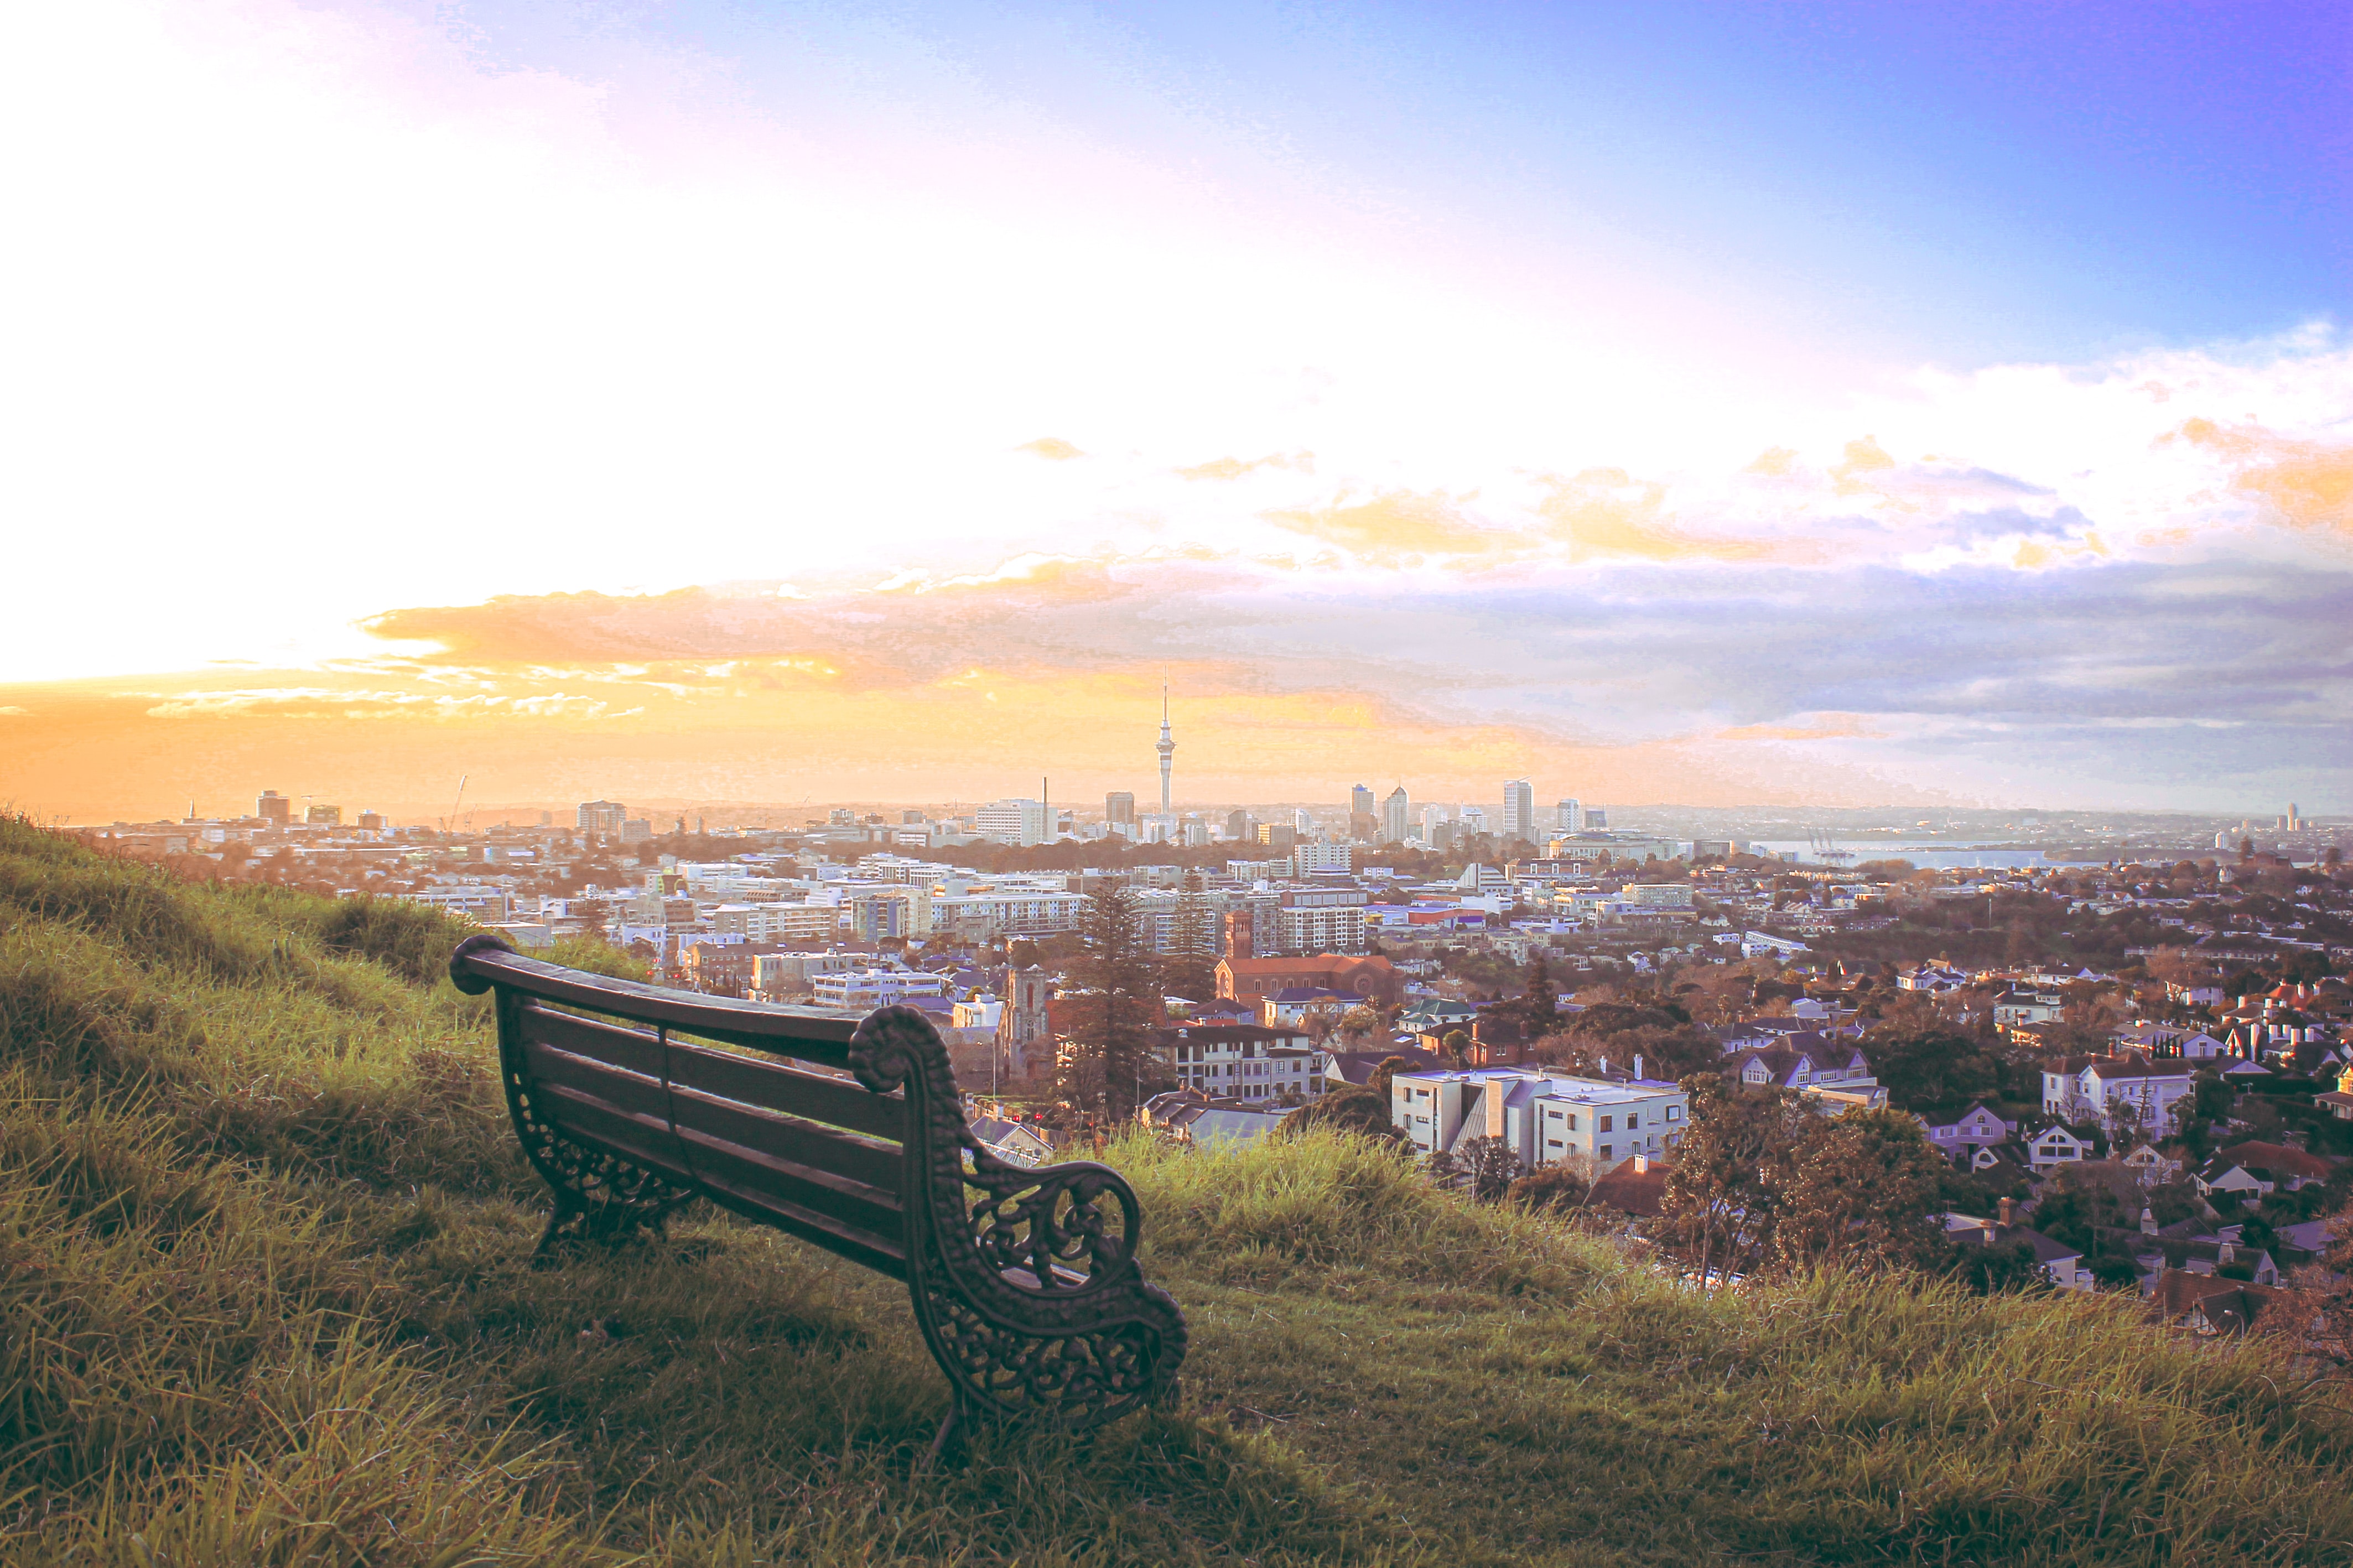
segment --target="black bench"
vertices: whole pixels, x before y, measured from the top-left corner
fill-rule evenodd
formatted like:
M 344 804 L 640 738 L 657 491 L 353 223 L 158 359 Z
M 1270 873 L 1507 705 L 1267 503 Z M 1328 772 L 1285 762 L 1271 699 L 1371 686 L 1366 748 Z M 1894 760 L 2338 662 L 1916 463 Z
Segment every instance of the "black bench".
M 660 1228 L 671 1212 L 699 1197 L 907 1282 L 923 1334 L 955 1393 L 935 1453 L 964 1421 L 1036 1415 L 1073 1429 L 1113 1420 L 1168 1394 L 1187 1348 L 1186 1321 L 1168 1294 L 1143 1279 L 1135 1259 L 1142 1218 L 1132 1188 L 1113 1169 L 1086 1162 L 1025 1169 L 992 1156 L 967 1128 L 944 1044 L 920 1011 L 888 1005 L 858 1021 L 837 1015 L 670 991 L 521 957 L 494 935 L 467 938 L 449 961 L 452 981 L 470 995 L 495 990 L 504 1092 L 524 1152 L 556 1194 L 540 1252 Z

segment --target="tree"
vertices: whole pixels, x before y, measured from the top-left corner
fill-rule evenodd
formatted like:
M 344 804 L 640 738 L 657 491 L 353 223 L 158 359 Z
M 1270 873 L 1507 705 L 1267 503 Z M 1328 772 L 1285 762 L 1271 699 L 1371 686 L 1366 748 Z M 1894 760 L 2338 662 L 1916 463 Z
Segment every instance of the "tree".
M 1790 1093 L 1773 1088 L 1753 1089 L 1727 1085 L 1719 1075 L 1699 1074 L 1687 1080 L 1691 1121 L 1665 1183 L 1661 1231 L 1697 1268 L 1703 1288 L 1713 1278 L 1726 1279 L 1757 1268 L 1771 1248 L 1787 1168 L 1815 1118 Z
M 1479 1201 L 1491 1204 L 1502 1200 L 1525 1169 L 1517 1153 L 1502 1139 L 1483 1136 L 1459 1141 L 1453 1152 L 1472 1195 Z
M 1380 1098 L 1385 1108 L 1392 1100 L 1392 1087 L 1395 1075 L 1401 1070 L 1410 1070 L 1412 1064 L 1401 1057 L 1393 1055 L 1384 1058 L 1374 1069 L 1368 1086 Z
M 1388 1096 L 1351 1086 L 1332 1090 L 1286 1117 L 1276 1130 L 1278 1137 L 1296 1138 L 1319 1130 L 1355 1134 L 1400 1145 L 1406 1142 L 1405 1135 L 1392 1124 Z
M 1781 1194 L 1781 1209 L 1774 1238 L 1774 1253 L 1785 1267 L 1822 1267 L 1846 1262 L 1916 1264 L 1936 1255 L 1944 1241 L 1933 1219 L 1949 1167 L 1927 1142 L 1915 1118 L 1893 1109 L 1852 1111 L 1820 1124 L 1802 1138 Z
M 1442 1037 L 1440 1050 L 1441 1058 L 1448 1066 L 1460 1069 L 1466 1064 L 1468 1052 L 1472 1042 L 1471 1036 L 1460 1029 L 1449 1030 Z
M 1217 922 L 1204 890 L 1203 874 L 1198 869 L 1188 872 L 1173 916 L 1168 952 L 1163 956 L 1161 985 L 1168 994 L 1200 999 L 1215 994 L 1215 966 L 1218 956 Z
M 1525 1021 L 1531 1035 L 1542 1035 L 1555 1026 L 1558 1017 L 1556 994 L 1551 983 L 1546 960 L 1540 953 L 1530 961 L 1525 993 Z
M 1866 1032 L 1861 1046 L 1879 1081 L 1887 1089 L 1891 1104 L 1905 1110 L 1926 1110 L 1949 1101 L 1997 1096 L 2001 1081 L 2000 1059 L 1982 1043 L 1943 1027 L 1915 1028 L 1898 1024 L 1883 1024 Z
M 1071 972 L 1077 987 L 1071 1000 L 1076 1018 L 1071 1035 L 1077 1070 L 1070 1086 L 1076 1100 L 1099 1101 L 1108 1120 L 1122 1121 L 1133 1115 L 1148 1064 L 1148 1031 L 1156 1014 L 1153 970 L 1134 895 L 1125 883 L 1114 881 L 1090 897 L 1080 930 L 1086 949 Z
M 1583 1173 L 1563 1163 L 1541 1166 L 1514 1181 L 1505 1197 L 1515 1205 L 1541 1212 L 1561 1212 L 1582 1208 L 1590 1193 L 1590 1183 Z

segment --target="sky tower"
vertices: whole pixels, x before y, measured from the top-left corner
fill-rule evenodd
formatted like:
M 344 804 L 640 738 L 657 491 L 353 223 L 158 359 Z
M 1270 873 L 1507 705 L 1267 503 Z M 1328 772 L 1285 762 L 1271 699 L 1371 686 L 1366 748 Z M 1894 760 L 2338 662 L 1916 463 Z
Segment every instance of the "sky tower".
M 1161 816 L 1172 817 L 1171 782 L 1174 752 L 1176 744 L 1171 734 L 1168 708 L 1168 688 L 1164 680 L 1164 717 L 1155 748 L 1158 752 L 1161 791 Z

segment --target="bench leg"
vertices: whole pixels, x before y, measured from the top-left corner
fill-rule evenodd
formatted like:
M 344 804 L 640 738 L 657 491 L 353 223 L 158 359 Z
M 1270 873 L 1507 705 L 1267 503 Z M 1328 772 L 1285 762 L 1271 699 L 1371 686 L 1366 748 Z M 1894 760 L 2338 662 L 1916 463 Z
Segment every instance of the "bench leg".
M 950 1411 L 941 1425 L 921 1468 L 927 1471 L 939 1462 L 944 1456 L 960 1452 L 962 1445 L 963 1423 L 961 1404 L 952 1402 Z

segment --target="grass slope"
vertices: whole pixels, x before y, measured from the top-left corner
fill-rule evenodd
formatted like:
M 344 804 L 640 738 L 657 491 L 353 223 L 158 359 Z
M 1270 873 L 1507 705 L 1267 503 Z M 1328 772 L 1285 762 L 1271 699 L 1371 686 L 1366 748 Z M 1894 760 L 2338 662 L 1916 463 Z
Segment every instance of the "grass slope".
M 2110 1303 L 1966 1298 L 1843 1278 L 1704 1300 L 1540 1218 L 1467 1206 L 1363 1143 L 1332 1139 L 1216 1157 L 1118 1149 L 1147 1206 L 1148 1264 L 1192 1318 L 1185 1405 L 1077 1441 L 998 1436 L 948 1474 L 917 1468 L 947 1397 L 896 1286 L 770 1234 L 703 1215 L 652 1245 L 537 1272 L 526 1266 L 544 1202 L 504 1127 L 484 1009 L 436 975 L 458 929 L 414 910 L 180 885 L 10 822 L 0 830 L 0 1556 L 11 1563 L 139 1565 L 564 1563 L 1381 1564 L 1787 1563 L 2342 1563 L 2353 1550 L 2353 1423 L 2263 1355 L 2160 1344 Z

